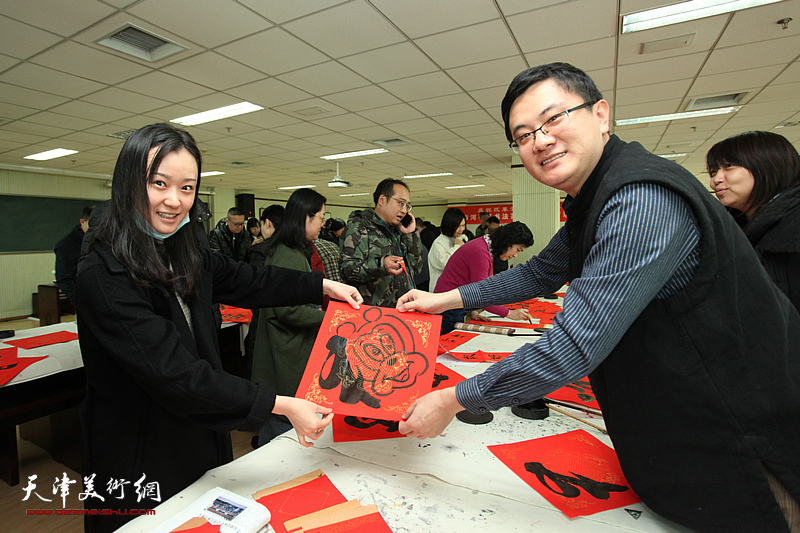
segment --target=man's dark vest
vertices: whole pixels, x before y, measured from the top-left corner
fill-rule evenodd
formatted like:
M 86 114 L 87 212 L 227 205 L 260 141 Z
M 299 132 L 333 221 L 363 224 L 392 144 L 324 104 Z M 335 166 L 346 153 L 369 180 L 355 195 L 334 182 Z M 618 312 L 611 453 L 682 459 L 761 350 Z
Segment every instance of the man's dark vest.
M 766 466 L 800 501 L 800 316 L 785 296 L 771 282 L 744 235 L 721 205 L 701 186 L 700 181 L 678 165 L 651 154 L 637 143 L 626 144 L 612 136 L 596 169 L 568 211 L 574 279 L 595 240 L 596 223 L 604 206 L 621 187 L 633 183 L 656 183 L 678 193 L 692 209 L 701 232 L 699 269 L 688 287 L 670 298 L 652 300 L 603 363 L 589 376 L 627 480 L 647 505 L 666 518 L 702 531 L 789 531 L 762 472 Z

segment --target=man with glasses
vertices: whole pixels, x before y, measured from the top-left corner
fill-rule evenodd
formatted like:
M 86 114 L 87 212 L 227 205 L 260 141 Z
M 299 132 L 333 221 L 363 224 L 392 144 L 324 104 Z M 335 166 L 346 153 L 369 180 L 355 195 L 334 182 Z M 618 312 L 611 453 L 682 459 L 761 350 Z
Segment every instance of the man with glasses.
M 358 289 L 366 304 L 393 308 L 402 294 L 414 288 L 413 277 L 422 270 L 421 240 L 416 232 L 416 221 L 411 213 L 410 192 L 406 184 L 399 179 L 385 179 L 379 183 L 373 195 L 375 207 L 351 213 L 344 233 L 341 238 L 342 259 L 341 271 L 345 281 Z
M 247 257 L 251 243 L 250 231 L 242 231 L 245 223 L 245 217 L 243 211 L 235 206 L 228 210 L 227 217 L 219 221 L 216 227 L 212 229 L 209 235 L 209 243 L 212 251 L 219 254 L 226 255 L 238 261 L 247 262 Z
M 740 228 L 695 177 L 678 165 L 609 134 L 609 106 L 586 73 L 563 62 L 528 69 L 514 78 L 501 105 L 507 137 L 533 179 L 569 194 L 563 205 L 568 220 L 541 252 L 526 263 L 478 283 L 435 295 L 414 291 L 400 299 L 398 309 L 437 312 L 455 308 L 478 308 L 547 295 L 569 281 L 563 308 L 539 340 L 456 387 L 428 394 L 411 405 L 399 431 L 422 439 L 440 434 L 460 409 L 478 413 L 533 401 L 588 374 L 628 484 L 652 510 L 682 525 L 705 531 L 800 531 L 800 327 L 800 316 L 786 297 L 771 282 Z

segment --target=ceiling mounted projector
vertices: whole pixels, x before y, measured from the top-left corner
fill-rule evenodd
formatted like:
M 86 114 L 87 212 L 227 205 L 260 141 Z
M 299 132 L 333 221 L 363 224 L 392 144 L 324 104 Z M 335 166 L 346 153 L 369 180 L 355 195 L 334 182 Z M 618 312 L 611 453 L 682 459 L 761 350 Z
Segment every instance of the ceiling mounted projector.
M 343 179 L 339 174 L 339 166 L 337 161 L 336 174 L 328 184 L 328 187 L 351 187 L 352 185 L 351 183 Z

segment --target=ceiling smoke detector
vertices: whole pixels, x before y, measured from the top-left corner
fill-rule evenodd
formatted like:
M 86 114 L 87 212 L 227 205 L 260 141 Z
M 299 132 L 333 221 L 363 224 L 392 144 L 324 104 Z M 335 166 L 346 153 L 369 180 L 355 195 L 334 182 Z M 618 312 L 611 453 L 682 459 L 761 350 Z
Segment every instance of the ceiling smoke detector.
M 351 183 L 343 179 L 339 174 L 339 165 L 337 161 L 336 168 L 336 174 L 328 184 L 328 187 L 351 187 L 352 185 Z

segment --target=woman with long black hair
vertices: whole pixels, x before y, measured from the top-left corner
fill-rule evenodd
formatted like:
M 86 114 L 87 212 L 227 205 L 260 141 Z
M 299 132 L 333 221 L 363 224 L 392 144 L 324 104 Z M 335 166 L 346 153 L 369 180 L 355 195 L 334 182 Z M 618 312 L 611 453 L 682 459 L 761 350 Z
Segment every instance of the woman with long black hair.
M 269 385 L 280 395 L 294 396 L 301 379 L 325 312 L 313 303 L 260 309 L 254 353 L 252 381 Z M 265 264 L 305 272 L 322 269 L 322 264 L 312 242 L 318 238 L 323 224 L 326 198 L 312 189 L 302 188 L 294 191 L 287 202 L 280 227 L 267 242 Z M 292 428 L 285 416 L 275 414 L 271 416 L 259 433 L 259 446 Z
M 751 131 L 729 137 L 715 144 L 707 154 L 707 167 L 710 177 L 710 186 L 716 196 L 738 221 L 775 285 L 788 296 L 796 308 L 800 311 L 800 154 L 786 138 L 778 134 L 764 131 Z
M 91 237 L 88 254 L 80 265 L 76 289 L 79 338 L 87 379 L 86 396 L 81 408 L 84 437 L 84 475 L 91 480 L 99 497 L 90 494 L 84 501 L 85 509 L 142 509 L 155 507 L 199 478 L 204 472 L 232 460 L 230 430 L 258 431 L 272 412 L 284 415 L 293 423 L 303 446 L 318 437 L 331 420 L 331 410 L 304 400 L 276 395 L 275 390 L 226 373 L 221 365 L 211 304 L 221 302 L 246 308 L 322 301 L 323 293 L 358 305 L 362 299 L 353 288 L 324 280 L 320 274 L 246 265 L 197 245 L 196 212 L 202 157 L 191 135 L 168 124 L 154 124 L 137 130 L 125 142 L 114 169 L 112 196 Z M 134 516 L 98 513 L 86 516 L 86 531 L 113 531 Z M 97 489 L 115 484 L 123 487 L 124 498 L 104 496 Z M 157 489 L 158 499 L 144 498 L 134 487 Z

